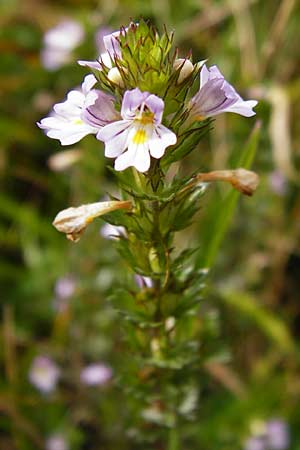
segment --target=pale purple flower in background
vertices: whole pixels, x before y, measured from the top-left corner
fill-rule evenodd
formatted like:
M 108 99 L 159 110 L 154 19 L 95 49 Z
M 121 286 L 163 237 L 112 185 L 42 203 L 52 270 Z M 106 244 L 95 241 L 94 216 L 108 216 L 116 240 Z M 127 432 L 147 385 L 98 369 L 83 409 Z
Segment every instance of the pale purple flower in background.
M 76 283 L 73 277 L 69 276 L 59 278 L 56 282 L 55 287 L 55 292 L 56 296 L 62 299 L 66 299 L 70 297 L 74 294 L 76 287 Z
M 146 288 L 144 287 L 151 288 L 153 287 L 153 282 L 151 278 L 149 277 L 142 276 L 137 274 L 135 274 L 134 277 L 135 282 L 137 286 L 141 289 Z
M 112 369 L 108 366 L 102 363 L 95 363 L 87 366 L 81 371 L 80 378 L 82 383 L 90 386 L 94 386 L 99 385 L 99 386 L 104 385 L 109 382 L 112 377 Z
M 258 102 L 253 100 L 244 101 L 231 85 L 227 82 L 222 74 L 216 66 L 213 66 L 209 68 L 204 64 L 200 73 L 200 89 L 190 101 L 189 106 L 190 119 L 201 120 L 206 117 L 211 117 L 224 112 L 233 112 L 248 117 L 255 115 L 255 113 L 252 108 L 256 106 Z
M 283 196 L 286 194 L 287 186 L 287 181 L 284 175 L 279 170 L 275 170 L 270 174 L 269 179 L 269 183 L 274 193 L 278 195 Z
M 107 27 L 102 27 L 98 29 L 95 34 L 95 43 L 98 53 L 99 54 L 103 53 L 107 51 L 105 47 L 103 38 L 113 32 L 111 28 Z
M 76 283 L 74 278 L 70 276 L 66 276 L 60 278 L 56 281 L 54 289 L 55 297 L 53 304 L 55 310 L 59 312 L 64 312 L 68 307 L 70 298 L 72 297 L 75 292 L 76 288 Z
M 244 450 L 267 450 L 264 439 L 261 437 L 250 437 L 246 442 L 244 448 Z
M 121 112 L 122 120 L 120 120 L 105 126 L 99 131 L 96 137 L 105 143 L 105 156 L 112 158 L 116 158 L 115 165 L 115 170 L 121 171 L 133 165 L 139 172 L 146 172 L 150 166 L 150 155 L 157 159 L 162 157 L 167 147 L 175 144 L 177 139 L 175 134 L 170 130 L 161 124 L 164 107 L 164 103 L 162 99 L 154 95 L 147 92 L 142 92 L 138 88 L 125 92 L 122 103 Z
M 280 419 L 273 419 L 268 421 L 266 425 L 266 429 L 267 447 L 271 450 L 286 450 L 289 446 L 290 440 L 289 431 L 287 423 Z
M 59 434 L 55 434 L 51 436 L 46 440 L 45 450 L 69 450 L 69 446 L 66 440 L 63 435 Z
M 60 376 L 60 370 L 56 364 L 53 360 L 46 356 L 36 356 L 33 361 L 29 373 L 29 379 L 32 384 L 43 393 L 49 393 L 54 390 L 57 384 L 58 380 Z
M 42 129 L 46 130 L 46 135 L 51 138 L 60 140 L 62 145 L 70 145 L 76 143 L 89 134 L 95 134 L 105 125 L 119 118 L 119 115 L 114 107 L 114 98 L 110 95 L 96 89 L 92 89 L 98 80 L 92 75 L 87 75 L 84 79 L 80 90 L 73 90 L 68 93 L 66 102 L 56 104 L 53 108 L 54 112 L 52 116 L 42 119 L 38 126 Z
M 97 61 L 93 61 L 79 60 L 78 63 L 79 65 L 88 67 L 93 70 L 97 70 L 102 71 L 101 63 L 100 65 L 99 60 L 108 68 L 112 68 L 112 62 L 116 58 L 121 58 L 121 51 L 119 42 L 117 38 L 120 34 L 120 30 L 109 34 L 106 34 L 98 32 L 99 40 L 99 44 L 98 42 L 100 56 Z M 102 38 L 102 43 L 100 40 Z
M 106 239 L 115 239 L 120 236 L 125 236 L 126 234 L 125 228 L 121 226 L 117 226 L 107 223 L 101 227 L 100 232 L 101 236 L 105 238 Z
M 84 37 L 84 30 L 80 23 L 73 20 L 64 20 L 56 25 L 55 27 L 48 30 L 44 36 L 44 47 L 41 53 L 41 60 L 44 67 L 49 70 L 55 70 L 59 68 L 70 61 L 72 52 L 82 41 Z

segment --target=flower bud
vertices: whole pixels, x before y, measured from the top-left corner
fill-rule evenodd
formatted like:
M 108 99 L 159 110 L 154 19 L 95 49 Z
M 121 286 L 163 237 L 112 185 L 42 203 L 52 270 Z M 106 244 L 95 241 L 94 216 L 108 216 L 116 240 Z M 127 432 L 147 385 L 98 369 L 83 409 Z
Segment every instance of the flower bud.
M 73 206 L 58 213 L 53 222 L 53 224 L 57 230 L 66 234 L 68 239 L 74 242 L 78 242 L 86 228 L 95 218 L 118 209 L 129 209 L 133 206 L 131 201 L 110 201 L 106 202 L 101 202 L 93 203 L 74 208 Z
M 107 76 L 110 81 L 120 87 L 124 87 L 124 83 L 120 71 L 117 67 L 114 67 L 110 69 Z
M 231 183 L 233 187 L 234 187 L 241 192 L 246 195 L 252 196 L 251 195 L 253 194 L 257 187 L 259 183 L 259 177 L 255 172 L 251 171 L 242 168 L 238 168 L 240 169 L 233 170 L 233 175 Z
M 173 67 L 175 71 L 179 71 L 179 75 L 177 81 L 178 84 L 182 83 L 186 78 L 190 76 L 194 69 L 194 67 L 191 61 L 187 59 L 181 58 L 179 58 L 174 61 Z
M 206 173 L 201 173 L 195 176 L 195 181 L 193 181 L 184 188 L 183 191 L 192 187 L 196 184 L 200 182 L 205 182 L 222 181 L 229 182 L 234 188 L 238 190 L 242 193 L 249 196 L 253 194 L 257 187 L 259 183 L 259 176 L 255 172 L 251 171 L 241 168 L 233 170 L 219 170 Z

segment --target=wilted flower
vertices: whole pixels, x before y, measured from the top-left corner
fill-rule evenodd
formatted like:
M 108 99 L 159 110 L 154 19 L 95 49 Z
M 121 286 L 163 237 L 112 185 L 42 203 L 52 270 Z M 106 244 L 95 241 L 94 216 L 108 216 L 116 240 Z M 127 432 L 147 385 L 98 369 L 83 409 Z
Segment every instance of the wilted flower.
M 133 206 L 131 201 L 109 201 L 107 202 L 100 202 L 83 205 L 75 208 L 73 207 L 68 208 L 58 213 L 53 222 L 53 224 L 57 230 L 66 234 L 68 239 L 72 240 L 74 242 L 78 241 L 88 225 L 97 217 L 119 209 L 129 209 Z
M 32 384 L 38 389 L 42 392 L 48 393 L 54 390 L 58 381 L 60 375 L 60 371 L 58 367 L 53 360 L 46 356 L 36 356 L 33 361 L 29 373 L 29 379 Z
M 69 446 L 64 436 L 60 434 L 55 434 L 51 436 L 46 440 L 46 450 L 69 450 Z
M 96 89 L 92 89 L 98 80 L 92 75 L 86 76 L 82 85 L 81 90 L 74 90 L 69 93 L 65 102 L 54 105 L 54 113 L 52 116 L 42 119 L 38 126 L 42 129 L 46 130 L 46 135 L 51 138 L 59 139 L 62 145 L 70 145 L 79 141 L 88 134 L 95 134 L 105 125 L 120 118 L 114 107 L 114 98 L 110 95 Z
M 234 187 L 241 192 L 246 195 L 250 195 L 251 196 L 257 188 L 257 187 L 259 183 L 259 177 L 255 172 L 251 171 L 241 168 L 230 171 L 232 172 L 232 176 L 230 181 L 233 187 Z
M 271 450 L 285 450 L 289 447 L 290 439 L 287 423 L 280 419 L 272 419 L 267 422 L 266 427 L 266 436 L 268 445 L 266 446 Z
M 167 147 L 175 144 L 177 139 L 175 134 L 167 128 L 161 124 L 164 106 L 163 100 L 156 96 L 147 92 L 142 92 L 137 88 L 130 91 L 126 91 L 123 98 L 121 112 L 122 120 L 117 121 L 102 128 L 97 135 L 97 138 L 105 142 L 105 156 L 112 158 L 116 158 L 115 165 L 115 169 L 119 171 L 127 168 L 133 165 L 139 172 L 144 172 L 148 170 L 150 166 L 150 155 L 158 159 L 162 157 Z
M 252 109 L 257 105 L 257 101 L 253 100 L 244 101 L 231 85 L 227 82 L 222 74 L 216 66 L 213 66 L 208 69 L 204 63 L 200 73 L 200 88 L 196 95 L 190 100 L 189 107 L 190 119 L 201 120 L 206 117 L 210 117 L 225 112 L 233 112 L 248 117 L 255 115 L 255 113 Z
M 103 385 L 105 384 L 111 379 L 112 375 L 112 369 L 108 366 L 102 363 L 95 363 L 87 366 L 81 371 L 80 378 L 83 384 L 90 385 L 90 386 L 95 385 Z
M 255 172 L 251 171 L 241 168 L 233 170 L 218 170 L 210 172 L 205 173 L 201 173 L 195 176 L 193 181 L 186 186 L 182 191 L 184 191 L 189 188 L 200 182 L 205 182 L 222 181 L 229 182 L 232 186 L 243 194 L 251 196 L 256 189 L 259 183 L 259 176 Z
M 42 63 L 45 68 L 49 70 L 55 70 L 69 62 L 72 50 L 80 44 L 84 36 L 84 31 L 80 23 L 72 20 L 64 20 L 46 32 L 44 36 L 44 48 L 42 49 L 41 56 Z

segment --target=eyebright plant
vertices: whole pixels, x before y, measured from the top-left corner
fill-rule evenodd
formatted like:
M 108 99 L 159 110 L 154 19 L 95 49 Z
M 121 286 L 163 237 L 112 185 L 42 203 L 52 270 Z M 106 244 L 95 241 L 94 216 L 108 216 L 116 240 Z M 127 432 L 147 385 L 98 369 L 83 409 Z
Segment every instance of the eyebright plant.
M 173 34 L 165 31 L 161 36 L 154 27 L 141 20 L 104 37 L 103 42 L 106 52 L 101 54 L 97 61 L 79 61 L 80 65 L 89 68 L 93 73 L 86 76 L 81 87 L 71 91 L 64 102 L 55 105 L 52 113 L 38 124 L 49 137 L 60 140 L 62 145 L 72 145 L 91 133 L 104 144 L 105 156 L 114 160 L 114 173 L 118 181 L 120 198 L 111 197 L 110 201 L 93 203 L 65 209 L 56 216 L 53 225 L 71 240 L 77 242 L 89 224 L 100 215 L 106 223 L 105 236 L 113 237 L 112 241 L 125 261 L 133 281 L 115 290 L 111 300 L 122 316 L 128 342 L 134 356 L 126 359 L 122 376 L 123 386 L 128 393 L 130 416 L 130 435 L 138 440 L 153 442 L 164 438 L 165 431 L 169 429 L 176 431 L 185 420 L 192 420 L 195 415 L 198 395 L 197 376 L 201 362 L 200 352 L 203 327 L 199 322 L 197 313 L 202 297 L 206 268 L 196 269 L 192 262 L 193 249 L 175 249 L 174 234 L 188 227 L 198 210 L 209 183 L 216 181 L 226 182 L 243 194 L 252 195 L 258 184 L 258 177 L 254 172 L 241 168 L 208 172 L 196 172 L 187 177 L 171 176 L 170 167 L 192 152 L 211 127 L 213 116 L 227 112 L 232 112 L 247 117 L 254 116 L 255 100 L 244 100 L 227 81 L 216 66 L 208 67 L 204 61 L 193 63 L 191 55 L 179 59 L 177 50 L 172 50 Z M 171 434 L 170 448 L 177 448 L 175 435 Z

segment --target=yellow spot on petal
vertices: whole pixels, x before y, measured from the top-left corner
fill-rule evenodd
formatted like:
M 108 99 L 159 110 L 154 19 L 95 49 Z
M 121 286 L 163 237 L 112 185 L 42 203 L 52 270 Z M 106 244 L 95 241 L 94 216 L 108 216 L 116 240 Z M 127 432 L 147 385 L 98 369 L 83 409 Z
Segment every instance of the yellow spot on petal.
M 83 121 L 79 118 L 75 119 L 74 118 L 73 122 L 75 125 L 79 125 L 83 124 Z
M 138 144 L 144 144 L 147 140 L 147 136 L 145 130 L 140 128 L 141 129 L 138 129 L 133 137 L 133 143 Z

